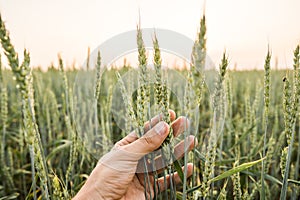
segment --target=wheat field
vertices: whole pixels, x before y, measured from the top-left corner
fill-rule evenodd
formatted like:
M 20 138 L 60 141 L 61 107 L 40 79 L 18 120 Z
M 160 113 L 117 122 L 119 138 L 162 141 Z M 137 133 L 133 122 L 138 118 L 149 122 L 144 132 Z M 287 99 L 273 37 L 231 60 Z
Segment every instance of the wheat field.
M 158 113 L 163 113 L 164 120 L 169 123 L 168 109 L 172 109 L 179 115 L 186 116 L 191 119 L 192 129 L 186 130 L 181 139 L 192 133 L 197 139 L 198 145 L 190 152 L 186 152 L 184 157 L 169 164 L 161 174 L 157 174 L 156 179 L 174 171 L 182 174 L 182 184 L 159 193 L 152 199 L 300 199 L 299 165 L 300 161 L 300 122 L 299 113 L 300 87 L 300 60 L 299 45 L 295 44 L 293 68 L 285 70 L 277 70 L 271 65 L 272 49 L 260 58 L 265 61 L 265 70 L 237 71 L 228 69 L 228 56 L 225 51 L 218 65 L 218 69 L 212 73 L 203 71 L 206 52 L 206 24 L 203 16 L 199 33 L 194 45 L 190 69 L 162 69 L 159 41 L 153 38 L 154 68 L 147 68 L 147 58 L 141 30 L 137 28 L 137 44 L 139 55 L 139 69 L 128 66 L 118 69 L 102 70 L 100 51 L 95 66 L 89 70 L 76 69 L 71 66 L 65 66 L 63 58 L 59 57 L 59 65 L 50 67 L 46 72 L 36 68 L 31 68 L 29 51 L 24 50 L 24 59 L 20 61 L 4 23 L 0 17 L 0 37 L 2 48 L 2 58 L 8 60 L 9 66 L 0 65 L 1 112 L 0 125 L 0 156 L 1 168 L 0 199 L 71 199 L 79 190 L 97 163 L 100 155 L 107 153 L 114 143 L 134 129 L 142 136 L 144 123 Z M 172 154 L 172 147 L 176 140 L 170 135 L 162 145 L 162 152 Z M 189 179 L 177 164 L 186 165 L 188 161 L 194 163 L 193 174 Z M 185 79 L 184 84 L 175 85 L 173 91 L 168 90 L 168 83 L 176 84 L 177 73 Z M 78 74 L 85 79 L 90 79 L 90 84 L 78 85 Z M 136 84 L 123 78 L 133 70 L 137 73 L 128 77 L 137 80 Z M 179 104 L 175 93 L 180 95 L 183 105 Z M 87 89 L 90 94 L 90 101 L 85 101 Z M 94 115 L 91 117 L 90 107 L 92 101 Z M 116 105 L 122 105 L 124 109 L 116 110 Z M 124 117 L 120 119 L 116 118 L 115 112 Z M 114 86 L 118 86 L 119 90 L 115 91 Z M 208 78 L 214 82 L 208 84 Z

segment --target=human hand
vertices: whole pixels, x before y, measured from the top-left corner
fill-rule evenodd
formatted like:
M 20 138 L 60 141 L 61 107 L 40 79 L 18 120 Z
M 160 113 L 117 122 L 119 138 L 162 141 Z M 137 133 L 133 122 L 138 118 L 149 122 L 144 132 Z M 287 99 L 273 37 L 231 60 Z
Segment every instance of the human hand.
M 172 177 L 168 176 L 166 178 L 167 184 L 164 183 L 164 177 L 154 180 L 154 174 L 148 170 L 146 175 L 149 181 L 145 184 L 145 169 L 143 166 L 143 157 L 159 148 L 167 136 L 170 128 L 168 124 L 162 120 L 162 115 L 159 115 L 147 122 L 144 127 L 145 133 L 142 137 L 138 138 L 134 131 L 115 144 L 112 150 L 101 158 L 84 185 L 74 198 L 74 200 L 88 199 L 139 199 L 137 200 L 145 199 L 145 185 L 150 182 L 150 188 L 147 184 L 147 199 L 154 196 L 154 187 L 160 188 L 160 191 L 164 191 L 169 185 L 171 179 L 177 184 L 181 183 L 179 175 L 175 172 Z M 188 126 L 188 120 L 184 117 L 180 117 L 175 120 L 175 111 L 169 111 L 170 115 L 170 119 L 172 122 L 171 126 L 173 130 L 174 137 L 176 137 L 185 131 Z M 174 155 L 178 159 L 184 156 L 184 141 L 181 141 L 174 149 Z M 164 168 L 161 156 L 155 162 L 155 168 L 159 174 Z M 194 143 L 195 139 L 192 135 L 187 138 L 187 146 L 189 151 L 194 148 L 195 144 Z M 192 163 L 187 163 L 187 175 L 188 177 L 192 175 Z

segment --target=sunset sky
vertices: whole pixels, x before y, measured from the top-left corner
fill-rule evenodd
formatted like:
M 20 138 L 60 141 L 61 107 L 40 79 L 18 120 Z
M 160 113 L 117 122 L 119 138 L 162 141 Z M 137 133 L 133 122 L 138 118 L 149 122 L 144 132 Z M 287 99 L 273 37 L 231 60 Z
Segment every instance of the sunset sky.
M 0 0 L 0 11 L 7 28 L 10 32 L 11 39 L 20 55 L 25 47 L 31 52 L 31 62 L 33 66 L 40 65 L 44 67 L 49 66 L 51 62 L 55 63 L 59 52 L 67 63 L 72 64 L 75 60 L 78 66 L 82 64 L 86 57 L 88 46 L 92 50 L 105 41 L 116 35 L 126 31 L 135 30 L 140 9 L 142 28 L 160 28 L 172 30 L 194 39 L 199 25 L 200 18 L 204 10 L 204 4 L 207 21 L 207 44 L 208 54 L 214 62 L 218 63 L 224 50 L 228 52 L 231 67 L 237 64 L 238 69 L 262 69 L 268 43 L 272 50 L 273 64 L 277 56 L 279 67 L 285 68 L 291 66 L 293 49 L 300 43 L 300 0 L 209 0 L 205 1 L 195 0 L 182 1 L 176 0 L 118 0 L 54 0 L 50 1 L 30 0 Z

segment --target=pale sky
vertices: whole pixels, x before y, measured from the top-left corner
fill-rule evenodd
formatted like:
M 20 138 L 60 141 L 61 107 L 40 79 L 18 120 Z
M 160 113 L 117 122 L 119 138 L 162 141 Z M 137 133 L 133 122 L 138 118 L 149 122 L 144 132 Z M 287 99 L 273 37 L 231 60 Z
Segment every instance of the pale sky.
M 40 65 L 44 67 L 50 65 L 51 62 L 57 63 L 57 53 L 61 54 L 65 61 L 69 64 L 76 60 L 77 65 L 81 65 L 86 57 L 88 46 L 92 50 L 105 41 L 116 35 L 126 31 L 134 30 L 138 21 L 139 9 L 141 14 L 142 28 L 160 28 L 172 30 L 194 39 L 199 25 L 200 18 L 203 12 L 203 0 L 123 0 L 53 0 L 49 1 L 33 0 L 0 0 L 0 11 L 7 28 L 10 32 L 11 39 L 21 57 L 24 48 L 29 49 L 31 56 L 31 62 L 33 66 Z M 292 65 L 292 54 L 294 49 L 300 42 L 300 0 L 207 0 L 205 4 L 205 11 L 207 19 L 207 44 L 208 54 L 214 62 L 218 64 L 223 51 L 227 50 L 230 60 L 231 68 L 236 62 L 239 69 L 244 68 L 253 68 L 262 69 L 268 45 L 272 48 L 273 58 L 278 57 L 279 66 L 284 68 Z

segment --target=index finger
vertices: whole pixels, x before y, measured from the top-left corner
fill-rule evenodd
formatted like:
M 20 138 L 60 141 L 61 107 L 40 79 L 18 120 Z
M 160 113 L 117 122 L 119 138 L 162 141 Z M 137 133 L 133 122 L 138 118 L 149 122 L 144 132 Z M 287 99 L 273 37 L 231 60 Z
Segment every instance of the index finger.
M 115 144 L 115 148 L 117 146 L 122 146 L 127 145 L 133 142 L 138 139 L 138 137 L 134 130 L 130 133 L 122 139 Z M 144 126 L 144 133 L 148 132 L 151 128 L 155 126 L 158 122 L 162 121 L 163 117 L 163 114 L 159 114 L 154 117 L 149 121 L 146 122 Z M 175 120 L 176 116 L 175 112 L 173 110 L 169 110 L 170 121 L 173 122 Z

